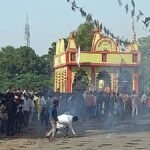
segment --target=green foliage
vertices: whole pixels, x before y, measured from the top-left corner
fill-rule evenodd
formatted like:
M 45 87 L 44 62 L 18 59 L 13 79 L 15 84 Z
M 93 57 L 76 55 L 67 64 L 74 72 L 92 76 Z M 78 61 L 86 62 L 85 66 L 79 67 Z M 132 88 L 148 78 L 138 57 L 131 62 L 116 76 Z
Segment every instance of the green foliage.
M 35 89 L 43 87 L 44 88 L 53 88 L 53 69 L 53 64 L 50 58 L 52 58 L 51 54 L 44 55 L 40 57 L 40 56 L 37 55 L 33 49 L 24 46 L 19 48 L 15 48 L 11 46 L 6 46 L 8 47 L 1 48 L 0 55 L 0 91 L 4 91 L 10 87 L 15 88 L 20 87 L 18 88 L 23 88 L 28 87 L 32 89 Z
M 140 74 L 140 87 L 141 91 L 147 90 L 145 91 L 150 91 L 150 75 L 149 77 L 150 71 L 150 58 L 149 60 L 150 52 L 150 36 L 146 37 L 144 37 L 139 39 L 139 44 L 141 52 L 141 59 Z
M 93 36 L 94 24 L 90 22 L 86 21 L 85 23 L 80 25 L 76 31 L 76 34 L 75 32 L 77 42 L 80 46 L 82 50 L 91 50 Z
M 19 48 L 15 48 L 11 46 L 9 46 L 1 48 L 0 53 L 0 91 L 6 90 L 6 89 L 10 87 L 14 88 L 21 87 L 19 88 L 24 88 L 27 86 L 30 88 L 34 89 L 44 87 L 48 87 L 53 89 L 54 77 L 54 70 L 53 68 L 54 56 L 56 48 L 56 42 L 52 42 L 51 47 L 50 46 L 48 54 L 46 54 L 42 56 L 41 57 L 37 55 L 33 49 L 28 47 L 23 46 Z M 89 22 L 85 22 L 85 23 L 80 25 L 76 31 L 76 35 L 77 41 L 80 45 L 80 47 L 84 50 L 90 50 L 93 36 L 92 31 L 93 33 L 94 26 L 93 24 Z M 84 80 L 84 78 L 82 79 L 83 83 L 88 81 L 86 75 Z M 67 47 L 67 41 L 65 38 L 65 47 Z
M 50 71 L 53 72 L 54 61 L 54 57 L 56 50 L 56 42 L 54 42 L 51 44 L 51 48 L 50 46 L 48 54 L 48 58 L 50 61 L 49 60 L 50 65 L 49 63 L 50 67 Z
M 73 85 L 73 90 L 83 91 L 87 90 L 87 89 L 89 85 L 89 79 L 87 74 L 85 70 L 81 69 L 79 70 L 78 71 L 75 75 L 75 77 Z

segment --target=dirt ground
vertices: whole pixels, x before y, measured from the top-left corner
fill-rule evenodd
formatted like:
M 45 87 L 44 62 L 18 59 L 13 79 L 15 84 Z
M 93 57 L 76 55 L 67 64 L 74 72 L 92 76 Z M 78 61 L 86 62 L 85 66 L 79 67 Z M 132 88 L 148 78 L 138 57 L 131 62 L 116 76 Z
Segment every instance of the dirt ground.
M 70 137 L 66 139 L 64 138 L 63 137 L 62 133 L 58 133 L 57 140 L 58 141 L 53 142 L 49 142 L 48 140 L 44 138 L 44 133 L 46 132 L 42 127 L 36 126 L 25 131 L 23 135 L 19 135 L 14 137 L 9 138 L 4 136 L 0 136 L 0 150 L 150 150 L 150 141 L 149 143 L 150 135 L 150 114 L 149 114 L 142 116 L 138 117 L 135 119 L 127 119 L 123 121 L 115 121 L 111 122 L 111 127 L 108 126 L 110 122 L 106 122 L 106 123 L 102 125 L 100 121 L 95 120 L 89 121 L 81 121 L 75 125 L 75 129 L 78 135 L 77 137 Z

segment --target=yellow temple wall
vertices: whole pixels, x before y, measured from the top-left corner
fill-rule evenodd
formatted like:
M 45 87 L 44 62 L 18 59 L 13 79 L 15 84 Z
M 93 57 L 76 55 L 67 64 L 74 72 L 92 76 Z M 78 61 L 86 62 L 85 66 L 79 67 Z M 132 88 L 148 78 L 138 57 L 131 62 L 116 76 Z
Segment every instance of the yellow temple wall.
M 72 67 L 71 71 L 72 69 L 72 78 L 73 76 L 72 81 L 74 80 L 74 76 L 76 72 L 80 69 L 81 69 L 85 70 L 88 75 L 90 81 L 91 79 L 91 67 L 80 67 L 82 68 L 76 67 Z
M 123 58 L 123 62 L 121 63 L 133 64 L 132 59 L 132 54 L 108 54 L 107 57 L 107 62 L 113 64 L 120 64 Z
M 67 71 L 67 67 L 65 67 L 61 68 L 55 69 L 55 80 L 54 91 L 58 91 L 56 90 L 59 89 L 61 93 L 66 91 L 66 85 Z
M 92 63 L 98 63 L 102 62 L 102 57 L 101 59 L 100 54 L 84 53 L 81 53 L 80 56 L 80 63 L 89 63 L 87 62 Z
M 66 64 L 66 54 L 64 52 L 64 54 L 56 56 L 54 59 L 54 67 Z
M 105 51 L 105 54 L 107 54 L 107 62 L 102 62 L 102 54 L 104 53 L 99 53 L 85 52 L 81 52 L 80 55 L 80 63 L 85 63 L 89 64 L 87 63 L 94 64 L 102 64 L 102 63 L 115 65 L 126 64 L 135 64 L 140 63 L 140 59 L 138 56 L 138 62 L 136 62 L 134 63 L 132 59 L 133 57 L 133 53 L 106 53 Z M 60 55 L 56 55 L 54 58 L 54 67 L 58 67 L 66 64 L 67 63 L 66 60 L 66 53 L 64 53 Z M 68 59 L 69 61 L 69 63 L 75 63 L 77 62 L 78 54 L 79 53 L 73 52 L 76 53 L 76 61 L 71 61 L 71 59 Z M 69 58 L 71 57 L 71 52 L 69 55 Z
M 102 71 L 106 71 L 110 73 L 118 72 L 117 71 L 117 69 L 113 67 L 109 67 L 105 66 L 107 67 L 103 66 L 105 67 L 96 67 L 95 71 L 96 69 L 96 73 L 98 73 Z
M 61 55 L 60 59 L 60 63 L 63 64 L 67 63 L 66 62 L 66 55 L 64 54 L 62 55 Z
M 96 45 L 96 46 L 95 50 L 98 51 L 108 50 L 109 51 L 116 51 L 117 49 L 116 45 L 115 44 L 111 39 L 107 38 L 104 38 L 100 39 Z
M 72 39 L 69 46 L 70 46 L 70 48 L 76 49 L 77 47 L 76 48 L 76 44 Z
M 116 64 L 120 65 L 121 63 L 128 64 L 136 64 L 134 63 L 133 63 L 132 58 L 132 54 L 124 54 L 126 53 L 122 54 L 117 53 L 119 54 L 113 54 L 109 53 L 108 55 L 107 53 L 107 62 L 104 63 Z M 86 53 L 81 53 L 80 56 L 80 63 L 103 63 L 102 60 L 102 54 L 98 54 Z M 123 59 L 123 63 L 122 61 Z M 77 58 L 77 55 L 76 56 Z

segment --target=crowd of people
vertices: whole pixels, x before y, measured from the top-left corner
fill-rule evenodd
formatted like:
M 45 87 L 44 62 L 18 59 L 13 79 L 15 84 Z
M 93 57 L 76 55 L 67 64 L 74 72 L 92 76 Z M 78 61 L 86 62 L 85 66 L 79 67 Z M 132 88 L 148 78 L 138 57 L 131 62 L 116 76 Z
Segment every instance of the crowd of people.
M 146 93 L 143 93 L 141 96 L 136 93 L 135 91 L 130 95 L 126 93 L 125 94 L 113 92 L 105 92 L 101 91 L 97 93 L 98 92 L 90 92 L 92 91 L 86 93 L 85 100 L 87 116 L 90 118 L 95 117 L 108 116 L 125 117 L 132 116 L 132 117 L 136 116 L 140 113 L 144 113 L 144 112 L 148 111 L 149 107 L 150 107 L 149 102 L 150 104 L 150 97 L 148 97 Z
M 53 128 L 48 134 L 49 135 L 52 133 L 54 137 L 56 132 L 58 128 L 64 125 L 67 130 L 69 127 L 74 135 L 76 134 L 72 127 L 71 121 L 73 122 L 78 120 L 78 117 L 84 119 L 90 119 L 98 118 L 96 119 L 106 118 L 110 116 L 113 116 L 117 118 L 126 117 L 134 117 L 138 115 L 143 113 L 150 112 L 150 95 L 143 93 L 139 95 L 134 91 L 130 95 L 126 93 L 125 94 L 113 92 L 101 91 L 88 91 L 82 92 L 76 91 L 72 93 L 66 94 L 68 93 L 59 93 L 59 91 L 55 92 L 48 90 L 33 91 L 16 89 L 18 90 L 12 90 L 14 91 L 9 90 L 5 93 L 0 93 L 0 133 L 6 134 L 8 136 L 13 136 L 17 134 L 21 133 L 23 128 L 29 128 L 31 121 L 37 121 L 43 126 L 50 127 L 50 121 Z M 60 118 L 65 118 L 65 120 L 69 125 L 64 124 L 58 119 L 64 120 Z M 68 122 L 66 121 L 68 117 Z

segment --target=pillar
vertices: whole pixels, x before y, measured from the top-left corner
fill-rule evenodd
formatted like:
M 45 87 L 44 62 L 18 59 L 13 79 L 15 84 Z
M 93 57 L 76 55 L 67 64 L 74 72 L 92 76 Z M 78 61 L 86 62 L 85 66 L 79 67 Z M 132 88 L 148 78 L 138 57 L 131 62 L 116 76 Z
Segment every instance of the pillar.
M 67 78 L 66 83 L 67 81 L 66 86 L 66 91 L 67 93 L 71 93 L 72 91 L 72 74 L 71 67 L 69 65 L 67 68 Z
M 66 91 L 66 69 L 63 69 L 63 93 L 67 92 Z
M 113 70 L 111 82 L 111 90 L 115 92 L 119 91 L 118 90 L 118 74 L 116 69 L 114 67 Z
M 59 85 L 60 93 L 62 93 L 62 71 L 60 69 L 60 76 L 59 74 L 60 78 L 59 80 L 60 80 L 59 84 L 60 83 Z
M 133 90 L 135 90 L 137 94 L 139 91 L 139 77 L 138 68 L 136 68 L 138 67 L 134 68 L 133 79 Z
M 91 89 L 92 91 L 96 90 L 96 78 L 95 67 L 91 67 Z
M 56 91 L 57 79 L 56 69 L 55 68 L 54 75 L 54 91 Z

